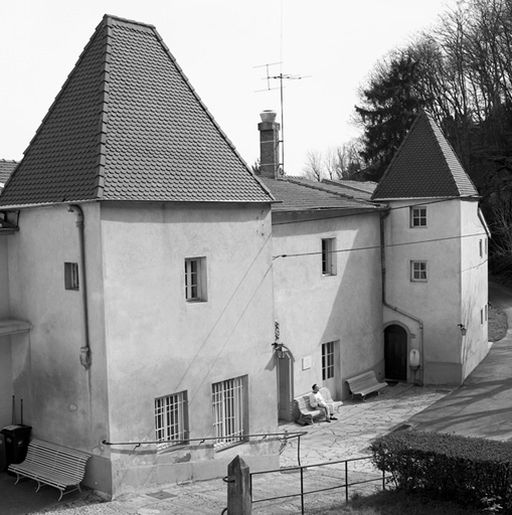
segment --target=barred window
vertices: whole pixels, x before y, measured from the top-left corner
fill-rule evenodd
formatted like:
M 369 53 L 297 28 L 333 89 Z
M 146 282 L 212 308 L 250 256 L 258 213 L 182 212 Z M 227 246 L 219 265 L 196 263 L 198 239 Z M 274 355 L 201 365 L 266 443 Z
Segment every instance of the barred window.
M 244 439 L 243 435 L 246 433 L 247 405 L 246 393 L 247 387 L 247 376 L 243 376 L 212 384 L 212 402 L 214 422 L 215 436 L 219 438 L 216 445 L 221 447 L 230 444 L 238 442 Z
M 187 397 L 187 391 L 181 392 L 161 397 L 155 399 L 155 421 L 156 439 L 161 443 L 157 446 L 160 448 L 165 448 L 171 445 L 179 444 L 188 439 L 188 420 Z

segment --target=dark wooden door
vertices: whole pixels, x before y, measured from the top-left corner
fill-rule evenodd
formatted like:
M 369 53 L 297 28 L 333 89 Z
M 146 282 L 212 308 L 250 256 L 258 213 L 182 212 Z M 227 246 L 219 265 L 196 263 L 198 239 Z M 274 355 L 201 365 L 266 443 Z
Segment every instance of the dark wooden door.
M 287 353 L 284 357 L 276 358 L 277 362 L 278 384 L 278 416 L 280 420 L 288 421 L 292 421 L 292 400 L 293 396 L 292 375 L 292 362 Z
M 389 325 L 384 331 L 385 359 L 385 378 L 388 379 L 400 381 L 407 381 L 407 333 L 403 327 L 396 325 Z

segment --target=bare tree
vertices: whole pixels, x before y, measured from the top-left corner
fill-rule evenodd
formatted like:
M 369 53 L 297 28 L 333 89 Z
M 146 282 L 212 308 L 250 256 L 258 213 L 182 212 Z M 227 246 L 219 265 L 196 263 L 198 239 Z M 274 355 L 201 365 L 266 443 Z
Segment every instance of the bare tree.
M 317 151 L 310 150 L 307 154 L 306 159 L 306 163 L 304 167 L 305 176 L 310 179 L 317 181 L 321 181 L 323 176 L 323 159 L 321 153 Z

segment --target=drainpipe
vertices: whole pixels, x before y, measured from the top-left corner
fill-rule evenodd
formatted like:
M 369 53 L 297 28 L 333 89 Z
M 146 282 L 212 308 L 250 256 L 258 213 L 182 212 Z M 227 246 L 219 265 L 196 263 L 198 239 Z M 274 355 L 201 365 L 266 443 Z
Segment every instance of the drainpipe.
M 80 347 L 80 363 L 86 370 L 90 368 L 91 364 L 91 356 L 89 336 L 88 307 L 87 284 L 85 250 L 84 225 L 84 214 L 82 208 L 78 205 L 74 204 L 68 206 L 68 212 L 76 213 L 76 224 L 79 234 L 79 242 L 80 264 L 82 271 L 82 299 L 83 311 L 84 327 L 85 345 Z
M 420 338 L 419 349 L 420 355 L 419 384 L 423 386 L 424 378 L 424 361 L 423 348 L 424 326 L 423 321 L 419 318 L 399 308 L 388 303 L 386 299 L 386 272 L 385 249 L 385 232 L 384 221 L 387 216 L 389 216 L 389 210 L 381 213 L 380 220 L 380 234 L 381 256 L 381 266 L 382 288 L 382 302 L 384 306 L 412 320 L 418 324 L 420 332 Z M 408 357 L 408 363 L 409 361 L 409 355 Z

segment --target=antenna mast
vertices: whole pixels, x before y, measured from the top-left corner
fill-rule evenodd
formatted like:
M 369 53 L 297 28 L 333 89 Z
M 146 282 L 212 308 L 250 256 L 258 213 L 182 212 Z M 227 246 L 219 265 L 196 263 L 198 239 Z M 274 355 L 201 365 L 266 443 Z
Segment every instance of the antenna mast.
M 282 71 L 276 75 L 270 75 L 269 67 L 283 64 L 280 60 L 279 62 L 268 63 L 254 67 L 257 68 L 266 67 L 266 76 L 263 80 L 267 80 L 267 89 L 257 90 L 259 92 L 274 90 L 279 88 L 271 87 L 271 80 L 279 80 L 280 100 L 280 109 L 281 131 L 281 137 L 279 141 L 281 145 L 281 162 L 280 164 L 283 175 L 285 168 L 285 164 L 284 133 L 284 107 L 283 80 L 300 80 L 304 78 L 309 78 L 310 76 L 293 75 L 289 74 L 283 74 Z

